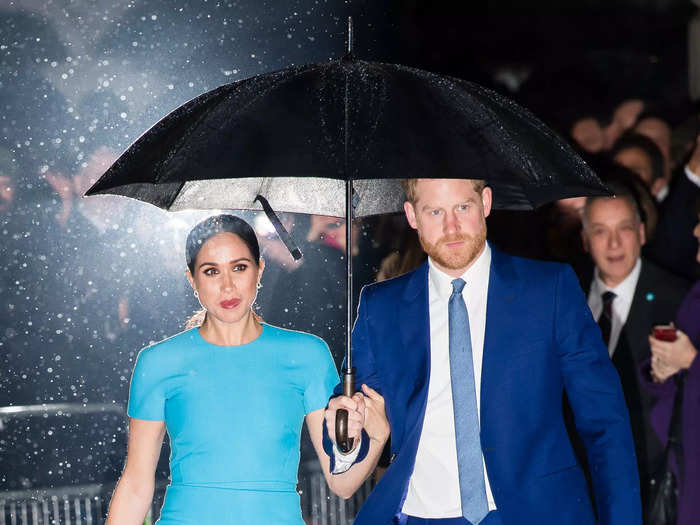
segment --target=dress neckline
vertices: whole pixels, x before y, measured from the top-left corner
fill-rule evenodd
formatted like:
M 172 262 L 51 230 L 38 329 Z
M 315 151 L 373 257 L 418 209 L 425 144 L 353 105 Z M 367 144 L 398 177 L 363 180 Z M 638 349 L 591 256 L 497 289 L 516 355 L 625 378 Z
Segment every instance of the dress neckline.
M 262 328 L 260 334 L 254 339 L 247 343 L 242 344 L 238 345 L 219 345 L 208 341 L 201 335 L 200 331 L 200 327 L 192 328 L 196 338 L 201 342 L 207 345 L 215 348 L 228 349 L 243 349 L 255 344 L 260 341 L 265 333 L 267 324 L 263 323 L 260 323 Z

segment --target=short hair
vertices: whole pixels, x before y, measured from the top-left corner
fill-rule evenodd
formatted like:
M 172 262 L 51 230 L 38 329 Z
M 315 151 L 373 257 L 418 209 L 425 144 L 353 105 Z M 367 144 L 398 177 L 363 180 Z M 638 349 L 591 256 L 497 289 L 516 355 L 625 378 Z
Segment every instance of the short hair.
M 411 204 L 415 204 L 417 200 L 416 189 L 415 190 L 418 178 L 408 178 L 402 180 L 402 186 L 406 197 L 406 201 L 410 202 Z M 467 179 L 472 181 L 474 191 L 481 196 L 483 190 L 486 186 L 486 182 L 481 179 Z
M 621 177 L 617 173 L 614 179 L 603 180 L 608 188 L 614 196 L 597 195 L 587 197 L 584 206 L 583 211 L 582 222 L 584 229 L 587 228 L 591 208 L 594 202 L 601 199 L 619 198 L 625 200 L 633 211 L 635 216 L 640 223 L 646 224 L 646 214 L 641 204 L 641 200 L 639 194 L 632 181 L 626 181 Z
M 212 237 L 220 233 L 232 233 L 238 236 L 246 245 L 252 254 L 255 264 L 259 264 L 260 254 L 259 244 L 255 233 L 252 227 L 244 220 L 238 217 L 227 214 L 222 214 L 209 217 L 195 225 L 189 233 L 186 242 L 186 261 L 190 272 L 194 274 L 194 268 L 197 255 L 206 241 Z
M 647 110 L 646 109 L 638 116 L 634 126 L 635 128 L 642 120 L 652 119 L 662 121 L 669 129 L 671 132 L 671 126 L 667 117 L 661 113 L 657 111 L 651 109 Z
M 634 132 L 628 132 L 623 135 L 618 140 L 612 147 L 610 155 L 612 159 L 621 151 L 629 149 L 640 149 L 650 158 L 652 170 L 652 182 L 664 176 L 664 158 L 662 153 L 654 141 L 644 135 Z

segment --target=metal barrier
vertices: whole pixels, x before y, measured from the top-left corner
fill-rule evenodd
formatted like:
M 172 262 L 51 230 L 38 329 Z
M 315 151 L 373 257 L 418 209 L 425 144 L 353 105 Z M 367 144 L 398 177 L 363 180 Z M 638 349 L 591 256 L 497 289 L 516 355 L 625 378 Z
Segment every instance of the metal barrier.
M 303 464 L 302 469 L 303 475 L 299 485 L 302 514 L 307 524 L 312 525 L 350 525 L 365 500 L 371 491 L 373 486 L 371 479 L 366 481 L 362 487 L 350 498 L 346 500 L 340 498 L 331 492 L 321 471 L 317 459 Z
M 111 476 L 108 483 L 89 483 L 49 488 L 0 491 L 0 525 L 103 525 L 116 478 Z M 318 462 L 316 458 L 301 464 L 299 490 L 303 518 L 308 525 L 350 525 L 362 504 L 372 490 L 372 482 L 368 480 L 351 499 L 344 500 L 330 492 Z M 24 421 L 23 425 L 15 430 L 24 433 L 29 417 L 38 416 L 44 421 L 48 416 L 64 418 L 82 414 L 98 414 L 111 413 L 116 416 L 123 415 L 123 407 L 115 405 L 86 405 L 57 404 L 20 407 L 0 407 L 0 431 L 10 432 L 10 427 L 2 424 L 10 418 Z M 150 525 L 158 519 L 168 481 L 158 481 L 156 487 L 152 508 L 144 525 Z M 48 457 L 43 460 L 47 464 L 57 459 Z M 7 462 L 0 461 L 0 465 L 11 467 Z M 119 457 L 123 458 L 123 452 L 118 451 Z M 5 441 L 4 447 L 13 445 Z
M 88 485 L 86 486 L 66 487 L 59 489 L 31 490 L 0 493 L 0 525 L 56 525 L 60 524 L 71 525 L 76 524 L 95 525 L 104 523 L 104 516 L 106 512 L 106 504 L 109 500 L 111 490 L 106 493 L 103 485 Z
M 114 485 L 82 485 L 55 489 L 16 491 L 0 493 L 0 525 L 104 525 L 107 509 Z M 350 525 L 359 509 L 371 490 L 372 482 L 368 480 L 352 498 L 344 500 L 331 493 L 316 461 L 314 466 L 310 463 L 304 466 L 308 473 L 303 477 L 299 490 L 303 517 L 307 525 Z M 164 494 L 166 485 L 161 484 L 157 487 L 151 512 L 145 523 L 154 523 L 158 517 Z

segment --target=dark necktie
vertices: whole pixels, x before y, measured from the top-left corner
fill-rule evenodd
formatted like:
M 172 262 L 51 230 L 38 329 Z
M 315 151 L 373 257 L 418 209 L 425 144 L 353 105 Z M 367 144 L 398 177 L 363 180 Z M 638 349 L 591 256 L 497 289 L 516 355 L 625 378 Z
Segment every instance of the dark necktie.
M 486 495 L 477 405 L 469 321 L 467 309 L 461 293 L 466 281 L 459 278 L 452 281 L 453 291 L 448 302 L 450 371 L 452 392 L 459 481 L 462 511 L 464 517 L 472 524 L 479 524 L 489 512 Z
M 606 346 L 608 346 L 610 340 L 612 325 L 612 305 L 613 301 L 616 297 L 616 294 L 610 291 L 607 291 L 602 294 L 603 308 L 602 312 L 598 320 L 598 324 L 601 330 L 602 338 Z

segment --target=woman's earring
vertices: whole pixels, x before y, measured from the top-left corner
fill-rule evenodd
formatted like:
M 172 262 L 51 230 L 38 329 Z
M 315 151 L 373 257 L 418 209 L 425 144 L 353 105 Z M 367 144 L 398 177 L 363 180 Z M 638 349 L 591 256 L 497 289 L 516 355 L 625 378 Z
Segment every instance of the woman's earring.
M 199 294 L 197 290 L 195 290 L 194 293 L 194 297 L 198 299 L 199 299 Z
M 256 289 L 258 290 L 262 288 L 262 285 L 260 281 L 259 280 L 256 284 Z

